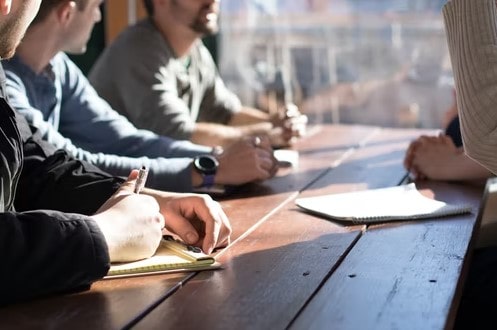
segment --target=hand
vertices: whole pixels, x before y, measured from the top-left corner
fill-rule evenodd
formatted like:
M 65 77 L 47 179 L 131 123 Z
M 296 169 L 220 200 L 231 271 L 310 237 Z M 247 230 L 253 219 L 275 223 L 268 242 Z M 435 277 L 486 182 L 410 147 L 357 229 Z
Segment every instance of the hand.
M 283 147 L 291 145 L 295 140 L 297 138 L 304 136 L 306 131 L 306 127 L 308 120 L 307 116 L 303 115 L 294 104 L 287 104 L 284 108 L 271 118 L 274 127 L 269 134 L 271 140 L 271 144 L 276 147 Z
M 219 165 L 215 180 L 217 184 L 239 185 L 253 181 L 260 181 L 268 179 L 274 176 L 278 169 L 278 163 L 273 154 L 273 151 L 268 137 L 261 136 L 259 137 L 246 137 L 236 142 L 224 150 L 224 152 L 218 157 Z M 260 141 L 255 145 L 255 140 Z
M 414 175 L 416 179 L 431 179 L 440 180 L 453 179 L 450 173 L 454 173 L 453 168 L 458 166 L 459 157 L 464 152 L 455 146 L 451 138 L 445 135 L 438 136 L 422 136 L 412 143 L 409 147 L 404 162 L 404 166 Z
M 405 154 L 404 158 L 403 163 L 405 169 L 413 174 L 413 160 L 415 151 L 419 146 L 421 144 L 420 140 L 425 136 L 422 136 L 417 139 L 411 142 L 408 147 Z
M 227 246 L 230 242 L 231 228 L 229 221 L 219 203 L 213 201 L 211 197 L 207 195 L 197 194 L 190 194 L 168 193 L 152 190 L 148 190 L 144 193 L 149 193 L 153 195 L 159 203 L 162 215 L 167 219 L 166 228 L 177 235 L 188 244 L 200 247 L 204 252 L 208 254 L 212 252 L 214 248 Z
M 165 225 L 163 216 L 159 211 L 159 205 L 153 197 L 133 193 L 134 185 L 138 175 L 138 170 L 133 170 L 127 180 L 114 195 L 109 198 L 92 217 L 96 222 L 100 228 L 106 240 L 108 247 L 111 262 L 118 262 L 131 261 L 146 258 L 152 256 L 155 252 L 160 242 L 162 235 L 162 229 Z

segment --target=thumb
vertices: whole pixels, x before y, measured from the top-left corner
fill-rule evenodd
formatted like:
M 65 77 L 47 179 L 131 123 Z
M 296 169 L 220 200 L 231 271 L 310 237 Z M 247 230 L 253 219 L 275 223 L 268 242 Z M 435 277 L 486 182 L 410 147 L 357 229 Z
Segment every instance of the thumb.
M 138 177 L 139 170 L 135 169 L 131 171 L 126 181 L 121 185 L 120 189 L 132 192 L 134 191 L 135 183 Z

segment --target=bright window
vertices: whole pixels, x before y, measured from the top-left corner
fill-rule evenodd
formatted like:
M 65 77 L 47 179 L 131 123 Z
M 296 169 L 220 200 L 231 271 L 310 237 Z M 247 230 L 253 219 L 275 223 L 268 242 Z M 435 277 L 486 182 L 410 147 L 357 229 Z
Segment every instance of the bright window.
M 453 85 L 441 14 L 444 0 L 226 0 L 220 2 L 222 7 L 219 52 L 219 67 L 226 84 L 239 95 L 245 103 L 275 111 L 277 102 L 291 101 L 300 105 L 314 123 L 325 122 L 370 124 L 383 126 L 437 128 L 443 126 L 445 112 L 453 103 Z

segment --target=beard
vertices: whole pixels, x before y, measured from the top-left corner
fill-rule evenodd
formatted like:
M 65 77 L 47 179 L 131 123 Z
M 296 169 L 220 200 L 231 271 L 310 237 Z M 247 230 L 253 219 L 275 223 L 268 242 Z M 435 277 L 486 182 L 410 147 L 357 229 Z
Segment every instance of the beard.
M 0 59 L 4 59 L 11 58 L 15 53 L 17 47 L 21 41 L 30 23 L 36 14 L 40 5 L 41 0 L 36 1 L 24 1 L 19 4 L 15 12 L 11 8 L 11 14 L 6 16 L 1 20 L 0 27 Z
M 218 26 L 217 20 L 211 21 L 209 21 L 206 23 L 201 20 L 197 18 L 190 26 L 191 29 L 195 32 L 200 34 L 204 36 L 208 36 L 217 33 L 219 29 L 219 24 Z
M 189 28 L 194 32 L 201 35 L 206 36 L 214 34 L 218 32 L 219 28 L 217 21 L 217 17 L 218 13 L 216 13 L 216 19 L 208 20 L 210 19 L 204 20 L 205 11 L 208 11 L 211 5 L 205 5 L 200 9 L 193 20 L 188 23 Z M 187 9 L 185 9 L 184 5 L 181 0 L 171 0 L 172 10 L 175 10 L 178 15 L 184 19 L 186 19 L 184 15 L 188 15 Z M 218 12 L 218 10 L 215 11 Z
M 10 58 L 14 55 L 16 47 L 17 47 L 24 34 L 23 24 L 21 20 L 15 18 L 11 18 L 6 20 L 0 27 L 0 36 L 2 36 L 0 39 L 0 58 L 5 59 Z

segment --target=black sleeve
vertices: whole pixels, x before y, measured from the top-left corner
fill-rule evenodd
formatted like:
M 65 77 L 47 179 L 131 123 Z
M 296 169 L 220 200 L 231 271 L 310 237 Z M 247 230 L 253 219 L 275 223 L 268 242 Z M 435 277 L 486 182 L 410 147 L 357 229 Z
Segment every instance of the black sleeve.
M 104 238 L 97 224 L 86 216 L 93 214 L 117 189 L 123 180 L 109 175 L 88 164 L 71 158 L 63 151 L 56 151 L 51 145 L 40 140 L 33 134 L 23 118 L 16 118 L 24 154 L 19 179 L 10 191 L 15 192 L 14 206 L 17 211 L 9 210 L 0 213 L 0 304 L 6 304 L 55 293 L 71 291 L 89 287 L 92 282 L 105 276 L 109 267 L 108 249 Z M 1 156 L 12 155 L 7 144 L 3 144 Z M 9 177 L 8 172 L 1 178 L 14 183 Z
M 73 158 L 64 151 L 55 149 L 52 145 L 40 139 L 34 128 L 30 128 L 24 118 L 20 115 L 16 114 L 17 125 L 19 129 L 23 143 L 24 160 L 22 173 L 19 179 L 15 203 L 16 210 L 21 211 L 41 209 L 47 209 L 89 215 L 93 214 L 118 188 L 124 180 L 121 178 L 113 177 L 90 164 Z
M 8 212 L 0 213 L 0 258 L 1 262 L 0 275 L 0 305 L 8 304 L 46 295 L 81 288 L 88 288 L 92 282 L 106 275 L 109 267 L 109 258 L 105 241 L 97 225 L 90 219 L 83 215 L 63 213 L 55 211 L 33 211 L 22 213 Z

